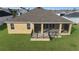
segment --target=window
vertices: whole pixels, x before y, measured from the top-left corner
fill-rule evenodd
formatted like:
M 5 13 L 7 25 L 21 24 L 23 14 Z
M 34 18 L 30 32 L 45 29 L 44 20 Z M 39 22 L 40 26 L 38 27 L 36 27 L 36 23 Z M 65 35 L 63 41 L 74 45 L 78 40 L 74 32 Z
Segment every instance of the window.
M 68 33 L 69 29 L 69 24 L 62 24 L 62 29 L 61 33 Z
M 55 29 L 55 24 L 52 24 L 52 28 Z
M 30 29 L 30 24 L 28 22 L 27 27 L 27 29 Z
M 10 25 L 12 30 L 13 28 L 14 30 L 14 24 L 12 23 Z

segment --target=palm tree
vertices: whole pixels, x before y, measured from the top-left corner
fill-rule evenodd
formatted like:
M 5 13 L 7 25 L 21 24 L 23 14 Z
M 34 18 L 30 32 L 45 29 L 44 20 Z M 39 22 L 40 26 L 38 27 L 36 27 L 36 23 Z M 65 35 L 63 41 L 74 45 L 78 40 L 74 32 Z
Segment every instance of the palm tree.
M 17 10 L 13 9 L 9 9 L 8 7 L 8 9 L 13 16 L 13 18 L 17 16 Z

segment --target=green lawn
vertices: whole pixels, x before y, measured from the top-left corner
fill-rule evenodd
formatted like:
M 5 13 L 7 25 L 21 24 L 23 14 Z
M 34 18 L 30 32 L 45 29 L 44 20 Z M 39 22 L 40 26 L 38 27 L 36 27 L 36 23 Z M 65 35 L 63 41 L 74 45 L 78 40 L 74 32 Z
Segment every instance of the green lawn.
M 5 25 L 4 25 L 0 27 L 0 50 L 3 51 L 1 50 L 5 51 L 9 51 L 7 50 L 12 51 L 29 51 L 27 50 L 35 51 L 33 50 L 38 51 L 50 51 L 51 50 L 56 51 L 60 51 L 60 50 L 62 51 L 67 50 L 65 51 L 74 50 L 79 50 L 79 25 L 74 25 L 72 30 L 72 34 L 69 36 L 63 36 L 60 40 L 59 38 L 54 40 L 52 40 L 48 42 L 34 42 L 30 41 L 30 35 L 12 35 L 8 34 L 7 30 Z

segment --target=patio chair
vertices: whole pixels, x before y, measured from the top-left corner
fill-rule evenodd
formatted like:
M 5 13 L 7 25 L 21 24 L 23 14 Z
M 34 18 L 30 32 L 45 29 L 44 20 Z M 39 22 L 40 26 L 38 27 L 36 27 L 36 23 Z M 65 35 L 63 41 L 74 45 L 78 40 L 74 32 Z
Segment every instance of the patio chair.
M 43 33 L 43 37 L 46 38 L 50 37 L 49 36 L 48 33 Z

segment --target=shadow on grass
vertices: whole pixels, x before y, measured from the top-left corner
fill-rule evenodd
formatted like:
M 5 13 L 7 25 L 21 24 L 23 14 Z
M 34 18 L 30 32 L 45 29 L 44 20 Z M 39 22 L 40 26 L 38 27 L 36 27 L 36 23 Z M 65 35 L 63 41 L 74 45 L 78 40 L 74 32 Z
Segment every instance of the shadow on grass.
M 77 29 L 73 27 L 72 26 L 71 34 L 75 32 Z
M 4 22 L 4 24 L 0 26 L 0 31 L 6 29 L 7 27 L 7 26 Z
M 77 45 L 72 43 L 71 42 L 70 46 L 75 47 L 77 47 Z

